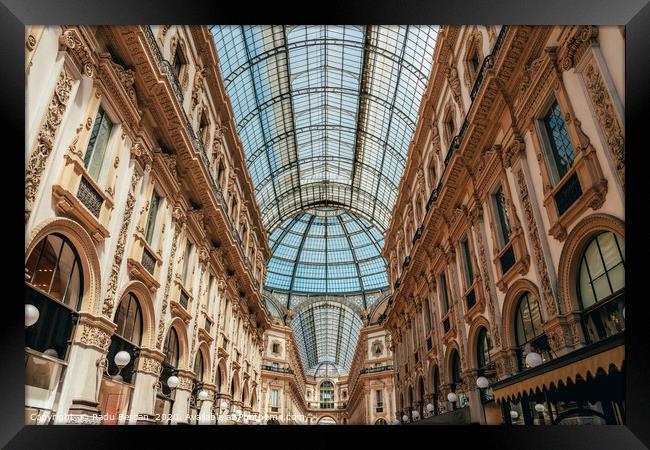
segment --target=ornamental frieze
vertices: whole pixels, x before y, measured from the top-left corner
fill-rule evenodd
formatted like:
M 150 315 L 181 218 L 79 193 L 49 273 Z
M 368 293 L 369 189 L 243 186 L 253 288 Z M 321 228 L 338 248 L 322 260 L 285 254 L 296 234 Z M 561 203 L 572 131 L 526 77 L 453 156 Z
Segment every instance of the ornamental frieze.
M 163 337 L 164 331 L 165 317 L 169 301 L 169 294 L 172 282 L 173 273 L 175 256 L 177 248 L 178 238 L 182 227 L 178 222 L 174 228 L 174 232 L 172 240 L 172 245 L 167 267 L 167 272 L 163 297 L 162 305 L 158 327 L 158 332 L 156 346 L 160 350 L 162 347 Z M 182 208 L 176 206 L 174 209 L 174 215 Z M 179 220 L 176 217 L 175 220 Z
M 162 371 L 162 367 L 161 362 L 156 359 L 155 358 L 141 355 L 138 359 L 139 361 L 139 367 L 136 372 L 138 372 L 158 377 Z
M 136 186 L 142 176 L 136 169 L 132 177 L 121 226 L 119 231 L 114 259 L 108 281 L 106 293 L 103 305 L 103 314 L 108 317 L 111 317 L 114 306 L 115 295 L 117 288 L 117 281 L 125 249 L 127 237 L 127 232 L 130 225 L 133 212 L 133 208 L 136 202 L 135 195 Z
M 522 169 L 517 170 L 517 182 L 519 189 L 520 197 L 523 207 L 524 215 L 532 245 L 539 279 L 541 280 L 542 293 L 545 303 L 547 312 L 549 317 L 555 316 L 557 311 L 555 305 L 555 301 L 551 287 L 550 279 L 535 218 L 530 199 L 528 190 Z
M 107 352 L 111 342 L 112 330 L 108 332 L 106 324 L 94 322 L 92 318 L 86 317 L 81 317 L 76 334 L 76 342 L 85 347 L 93 348 L 103 353 Z
M 624 188 L 625 185 L 625 143 L 622 129 L 613 105 L 612 99 L 596 64 L 592 61 L 586 68 L 583 73 L 584 80 L 601 128 L 606 137 L 607 145 L 611 153 L 619 177 Z
M 472 222 L 475 228 L 479 254 L 479 259 L 481 270 L 485 275 L 482 278 L 484 285 L 484 290 L 487 296 L 488 311 L 490 316 L 491 326 L 493 330 L 493 339 L 496 348 L 500 348 L 501 344 L 500 333 L 498 323 L 496 319 L 495 309 L 494 305 L 495 301 L 489 277 L 489 268 L 482 236 L 483 232 L 480 226 L 480 222 L 482 215 L 482 207 L 477 207 L 472 212 Z
M 25 219 L 28 220 L 40 183 L 46 164 L 53 148 L 54 142 L 58 132 L 70 99 L 70 95 L 74 81 L 64 67 L 60 74 L 52 97 L 49 104 L 45 120 L 39 131 L 34 149 L 31 152 L 27 163 L 25 181 L 26 215 Z

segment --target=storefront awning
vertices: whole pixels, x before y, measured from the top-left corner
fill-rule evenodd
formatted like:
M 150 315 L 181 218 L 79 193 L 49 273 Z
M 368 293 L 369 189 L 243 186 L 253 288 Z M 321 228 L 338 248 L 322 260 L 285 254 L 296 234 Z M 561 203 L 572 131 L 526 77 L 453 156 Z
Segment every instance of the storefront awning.
M 538 367 L 523 372 L 493 385 L 493 392 L 495 401 L 500 402 L 504 400 L 513 400 L 524 395 L 530 395 L 561 386 L 565 386 L 569 383 L 576 383 L 579 376 L 584 381 L 590 376 L 594 378 L 600 369 L 606 373 L 610 373 L 610 367 L 614 366 L 618 371 L 622 371 L 625 355 L 624 336 L 621 335 L 605 340 L 550 361 Z

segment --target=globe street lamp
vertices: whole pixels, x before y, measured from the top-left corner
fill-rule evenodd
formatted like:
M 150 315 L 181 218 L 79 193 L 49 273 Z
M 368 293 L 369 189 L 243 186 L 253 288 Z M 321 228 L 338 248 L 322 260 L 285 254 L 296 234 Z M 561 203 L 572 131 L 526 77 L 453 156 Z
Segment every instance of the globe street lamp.
M 105 356 L 99 360 L 97 365 L 101 368 L 102 372 L 109 376 L 111 378 L 116 381 L 122 382 L 123 378 L 121 372 L 126 365 L 128 365 L 131 360 L 131 356 L 129 352 L 123 350 L 115 354 L 113 360 L 118 369 L 115 374 L 110 374 L 109 369 L 108 361 Z
M 477 377 L 476 384 L 479 389 L 487 389 L 489 386 L 489 380 L 485 377 L 483 376 Z
M 545 425 L 545 421 L 544 414 L 545 408 L 543 404 L 541 403 L 536 403 L 534 407 L 535 411 L 539 414 L 539 422 L 541 425 Z
M 512 420 L 516 420 L 519 416 L 518 412 L 514 410 L 511 410 L 510 412 L 510 416 Z
M 533 368 L 538 366 L 542 364 L 542 358 L 540 354 L 536 352 L 532 351 L 527 354 L 525 358 L 525 362 L 528 367 Z
M 40 314 L 38 308 L 30 304 L 25 304 L 25 327 L 29 327 L 33 325 L 38 321 Z

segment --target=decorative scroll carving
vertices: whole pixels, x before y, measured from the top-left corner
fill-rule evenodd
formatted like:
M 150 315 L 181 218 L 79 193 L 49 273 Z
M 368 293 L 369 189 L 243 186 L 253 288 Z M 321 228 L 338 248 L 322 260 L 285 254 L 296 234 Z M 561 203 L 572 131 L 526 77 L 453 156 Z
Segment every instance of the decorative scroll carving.
M 589 95 L 597 115 L 599 123 L 606 137 L 608 146 L 614 160 L 619 177 L 624 188 L 625 185 L 625 143 L 622 129 L 614 109 L 612 99 L 607 89 L 600 72 L 593 61 L 586 68 L 583 74 Z
M 185 219 L 185 215 L 180 207 L 176 206 L 174 209 L 172 217 L 176 223 L 172 240 L 172 245 L 168 262 L 166 279 L 162 305 L 158 327 L 158 332 L 156 346 L 158 349 L 162 349 L 162 344 L 164 331 L 165 317 L 169 301 L 169 294 L 172 283 L 175 256 L 178 242 L 178 238 Z
M 162 370 L 161 362 L 153 358 L 149 357 L 141 356 L 142 363 L 140 369 L 138 369 L 138 373 L 139 372 L 152 375 L 158 378 Z
M 461 96 L 461 85 L 457 70 L 453 61 L 446 68 L 446 74 L 449 85 L 452 91 L 453 96 L 456 103 L 462 109 Z
M 570 38 L 568 40 L 566 44 L 566 52 L 564 57 L 561 62 L 561 68 L 566 71 L 574 67 L 577 61 L 579 61 L 589 44 L 597 42 L 598 34 L 598 28 L 590 25 L 588 26 L 580 26 L 574 35 Z
M 65 29 L 59 39 L 60 46 L 71 51 L 71 53 L 75 59 L 79 62 L 82 68 L 82 73 L 89 77 L 93 77 L 96 67 L 92 55 L 92 53 L 88 46 L 85 44 L 78 31 L 74 29 Z
M 556 312 L 555 300 L 552 292 L 550 279 L 536 223 L 528 191 L 522 168 L 517 171 L 517 181 L 524 212 L 524 216 L 527 226 L 533 249 L 539 279 L 541 280 L 542 296 L 544 298 L 547 311 L 549 317 L 554 316 Z
M 193 86 L 191 96 L 191 106 L 190 111 L 193 111 L 195 107 L 199 104 L 201 94 L 203 90 L 203 80 L 205 77 L 207 71 L 205 67 L 201 66 L 197 66 L 193 82 Z
M 35 147 L 30 154 L 27 164 L 25 180 L 26 215 L 25 220 L 27 221 L 38 190 L 43 173 L 48 159 L 52 150 L 55 139 L 67 107 L 73 85 L 73 80 L 64 68 L 60 74 L 52 97 L 49 104 L 45 120 L 40 129 L 36 142 Z
M 137 98 L 134 86 L 135 80 L 135 72 L 131 69 L 126 69 L 120 65 L 115 62 L 111 60 L 111 63 L 117 74 L 119 80 L 122 85 L 127 93 L 132 102 L 137 106 Z
M 485 248 L 482 236 L 482 231 L 480 226 L 482 217 L 482 208 L 479 206 L 470 212 L 472 225 L 475 227 L 479 253 L 479 258 L 481 269 L 484 275 L 482 279 L 487 297 L 488 310 L 490 315 L 491 327 L 493 331 L 493 340 L 496 348 L 501 348 L 501 343 L 499 327 L 496 317 L 494 305 L 495 301 L 489 278 L 489 266 L 485 251 Z
M 531 58 L 524 64 L 520 88 L 519 89 L 521 94 L 525 93 L 528 89 L 533 78 L 542 65 L 545 59 L 545 53 L 544 55 L 536 59 Z
M 79 342 L 85 345 L 97 348 L 105 353 L 107 352 L 111 341 L 111 336 L 106 331 L 91 324 L 85 323 L 81 323 L 81 333 Z
M 116 249 L 114 259 L 109 277 L 106 291 L 106 295 L 104 299 L 102 313 L 107 317 L 111 317 L 114 306 L 115 295 L 117 288 L 117 281 L 125 249 L 128 232 L 135 203 L 135 194 L 136 186 L 142 176 L 136 169 L 133 174 L 127 199 L 122 222 L 118 236 Z

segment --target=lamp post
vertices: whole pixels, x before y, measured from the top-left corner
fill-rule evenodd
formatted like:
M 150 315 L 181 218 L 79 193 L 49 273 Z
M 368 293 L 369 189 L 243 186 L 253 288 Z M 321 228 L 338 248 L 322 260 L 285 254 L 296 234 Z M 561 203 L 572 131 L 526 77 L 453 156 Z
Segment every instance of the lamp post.
M 511 421 L 514 420 L 518 419 L 519 415 L 517 411 L 511 409 L 510 414 Z
M 123 376 L 122 378 L 121 372 L 126 365 L 128 365 L 131 359 L 131 355 L 126 351 L 123 350 L 117 353 L 116 353 L 113 360 L 118 369 L 118 371 L 114 374 L 110 374 L 108 360 L 105 356 L 100 359 L 97 364 L 101 371 L 101 373 L 104 373 L 114 380 L 117 381 L 123 381 Z
M 222 400 L 219 406 L 219 410 L 220 414 L 217 414 L 216 423 L 218 426 L 219 419 L 219 415 L 224 415 L 229 406 L 229 404 L 224 400 L 223 402 Z
M 543 404 L 541 403 L 536 403 L 534 407 L 535 410 L 538 414 L 539 424 L 541 425 L 545 425 L 545 421 L 544 414 L 545 408 Z

